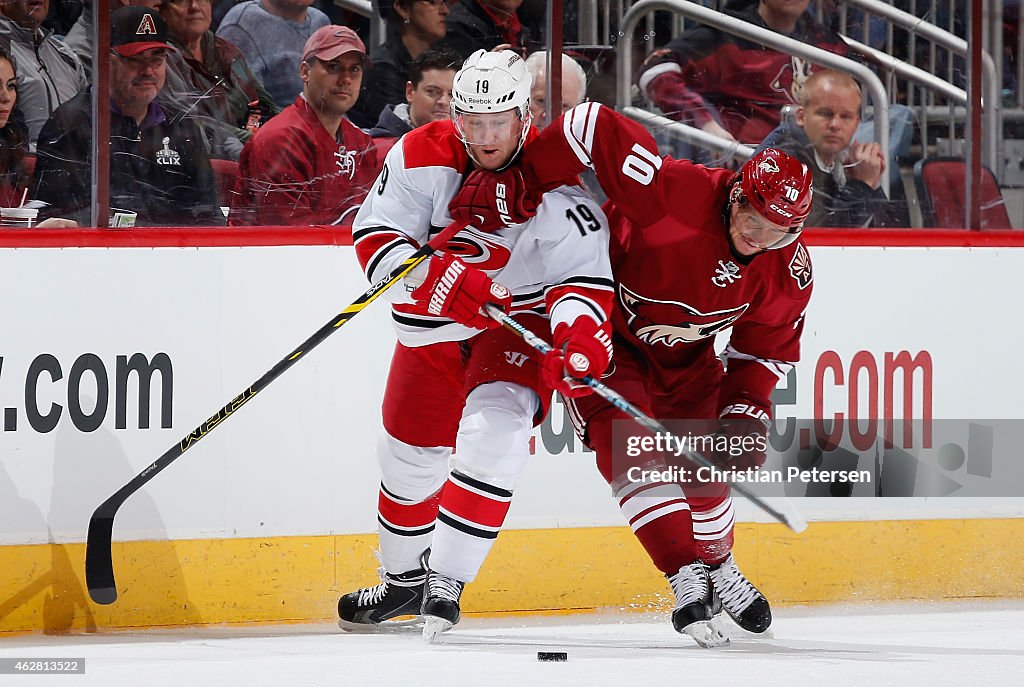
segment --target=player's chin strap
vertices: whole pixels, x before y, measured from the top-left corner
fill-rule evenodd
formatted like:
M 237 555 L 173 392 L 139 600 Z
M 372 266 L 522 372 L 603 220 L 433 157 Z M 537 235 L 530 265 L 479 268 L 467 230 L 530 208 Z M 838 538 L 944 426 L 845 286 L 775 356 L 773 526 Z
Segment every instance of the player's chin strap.
M 665 436 L 672 436 L 679 446 L 686 444 L 680 440 L 662 423 L 649 417 L 608 386 L 588 375 L 581 379 L 572 378 L 572 381 L 585 384 L 617 408 L 629 415 L 637 422 L 652 432 Z M 784 524 L 797 533 L 803 532 L 807 527 L 807 522 L 785 498 L 779 500 L 781 508 L 777 508 L 752 492 L 743 483 L 733 482 L 731 487 L 776 520 Z M 489 316 L 518 335 L 530 346 L 542 355 L 546 355 L 553 347 L 496 306 L 489 304 L 484 306 Z M 681 455 L 691 461 L 708 468 L 717 470 L 721 468 L 701 454 L 685 450 Z

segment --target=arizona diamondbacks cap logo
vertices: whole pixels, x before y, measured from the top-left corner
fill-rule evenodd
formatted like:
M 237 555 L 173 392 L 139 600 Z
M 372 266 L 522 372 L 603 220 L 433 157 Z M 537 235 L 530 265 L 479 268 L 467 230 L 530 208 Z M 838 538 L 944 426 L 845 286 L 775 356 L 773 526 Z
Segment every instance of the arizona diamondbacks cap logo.
M 745 303 L 735 308 L 705 313 L 682 302 L 651 299 L 638 294 L 619 284 L 619 299 L 626 313 L 629 328 L 639 340 L 649 344 L 662 344 L 671 348 L 679 343 L 693 343 L 714 335 L 730 326 L 743 315 L 750 303 Z
M 136 31 L 136 35 L 156 35 L 157 33 L 153 15 L 147 13 L 143 15 L 139 25 Z

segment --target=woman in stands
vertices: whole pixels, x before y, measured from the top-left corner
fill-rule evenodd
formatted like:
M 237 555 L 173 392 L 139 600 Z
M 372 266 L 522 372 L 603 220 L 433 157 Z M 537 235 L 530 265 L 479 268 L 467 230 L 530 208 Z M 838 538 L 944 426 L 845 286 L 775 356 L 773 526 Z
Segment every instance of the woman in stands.
M 395 0 L 392 7 L 386 0 L 380 4 L 380 14 L 387 22 L 387 34 L 385 42 L 374 48 L 370 56 L 370 67 L 364 75 L 362 87 L 358 100 L 348 114 L 350 121 L 363 128 L 371 128 L 376 124 L 383 109 L 389 105 L 398 105 L 406 102 L 406 84 L 409 79 L 409 69 L 411 62 L 423 52 L 446 37 L 446 18 L 449 12 L 449 0 Z
M 178 51 L 169 55 L 164 96 L 171 98 L 180 109 L 199 121 L 212 141 L 211 158 L 238 160 L 243 146 L 258 127 L 279 112 L 279 108 L 260 81 L 253 73 L 238 47 L 211 32 L 212 10 L 210 1 L 193 2 L 189 0 L 166 0 L 157 7 L 167 25 L 171 43 Z
M 28 150 L 28 132 L 20 113 L 14 109 L 17 98 L 17 75 L 15 61 L 7 49 L 0 45 L 0 207 L 17 207 L 23 204 L 29 175 L 26 170 L 26 157 Z M 64 228 L 78 226 L 74 221 L 60 218 L 50 218 L 38 224 L 37 227 Z

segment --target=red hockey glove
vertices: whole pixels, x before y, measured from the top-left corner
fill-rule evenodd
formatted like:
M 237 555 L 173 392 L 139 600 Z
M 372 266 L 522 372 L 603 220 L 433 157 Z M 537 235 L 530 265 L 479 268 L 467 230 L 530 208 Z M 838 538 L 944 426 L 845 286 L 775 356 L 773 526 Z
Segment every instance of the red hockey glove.
M 511 167 L 501 172 L 490 172 L 482 170 L 476 170 L 469 174 L 459 191 L 449 204 L 449 212 L 454 220 L 467 222 L 481 231 L 493 232 L 510 225 L 525 222 L 536 214 L 538 204 L 529 197 L 522 174 L 517 167 Z
M 715 440 L 715 461 L 725 467 L 737 470 L 755 469 L 763 465 L 766 459 L 767 437 L 771 419 L 767 410 L 755 404 L 744 402 L 738 402 L 726 406 L 720 413 L 718 430 Z
M 553 350 L 547 353 L 542 363 L 543 377 L 545 383 L 560 393 L 571 398 L 586 395 L 592 392 L 591 387 L 568 381 L 566 377 L 581 379 L 589 375 L 595 379 L 600 377 L 609 366 L 613 350 L 610 332 L 610 322 L 599 325 L 589 317 L 580 316 L 570 326 L 562 323 L 557 326 L 553 334 Z
M 427 274 L 423 283 L 411 293 L 412 298 L 425 305 L 429 314 L 446 317 L 471 328 L 482 329 L 496 328 L 501 325 L 481 311 L 485 303 L 493 303 L 507 312 L 511 309 L 512 295 L 506 287 L 492 280 L 482 271 L 463 262 L 451 254 L 441 254 L 431 258 Z

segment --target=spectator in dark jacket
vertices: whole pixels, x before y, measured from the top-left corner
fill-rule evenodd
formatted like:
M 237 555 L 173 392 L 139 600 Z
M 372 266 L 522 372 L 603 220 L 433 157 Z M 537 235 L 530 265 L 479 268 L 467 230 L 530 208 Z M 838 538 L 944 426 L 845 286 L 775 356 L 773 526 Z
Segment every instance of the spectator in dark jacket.
M 423 52 L 411 63 L 405 89 L 406 103 L 386 107 L 381 113 L 376 126 L 368 132 L 374 140 L 381 161 L 396 140 L 413 129 L 433 121 L 451 118 L 450 107 L 454 77 L 462 63 L 457 54 L 447 48 L 434 48 Z
M 543 41 L 541 25 L 523 14 L 524 0 L 460 0 L 452 9 L 447 18 L 447 37 L 444 43 L 455 50 L 464 60 L 478 49 L 490 50 L 502 44 L 522 55 L 542 47 Z
M 379 11 L 387 22 L 387 36 L 385 41 L 370 52 L 370 65 L 365 74 L 359 98 L 349 115 L 352 122 L 361 127 L 368 128 L 374 126 L 385 107 L 404 103 L 410 65 L 413 59 L 446 37 L 446 18 L 449 12 L 449 0 L 395 0 L 392 7 L 386 7 L 386 0 L 382 0 Z
M 167 25 L 171 44 L 178 50 L 168 56 L 167 82 L 161 97 L 196 121 L 206 130 L 213 144 L 213 157 L 237 160 L 244 143 L 261 124 L 278 112 L 278 108 L 257 77 L 253 74 L 240 50 L 231 43 L 210 31 L 211 15 L 211 0 L 163 0 L 159 10 Z
M 898 226 L 901 219 L 897 206 L 888 199 L 881 187 L 881 180 L 886 171 L 886 161 L 877 142 L 861 143 L 852 140 L 860 122 L 861 96 L 860 87 L 850 75 L 831 70 L 820 70 L 810 76 L 801 89 L 800 102 L 794 122 L 783 123 L 766 138 L 760 148 L 777 148 L 794 156 L 810 168 L 813 176 L 813 206 L 806 222 L 807 226 L 833 227 Z
M 136 6 L 120 8 L 111 14 L 110 107 L 110 205 L 113 210 L 136 212 L 136 226 L 224 224 L 224 219 L 218 207 L 212 170 L 198 126 L 176 113 L 166 111 L 155 102 L 165 80 L 167 53 L 172 50 L 164 21 L 151 9 Z M 84 92 L 58 108 L 44 126 L 39 139 L 37 163 L 34 176 L 35 198 L 50 204 L 44 215 L 62 214 L 86 225 L 90 222 L 91 195 L 92 101 L 90 92 Z

